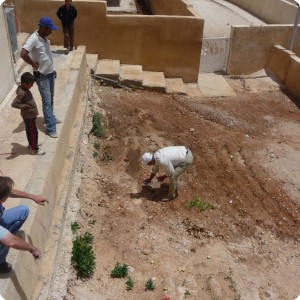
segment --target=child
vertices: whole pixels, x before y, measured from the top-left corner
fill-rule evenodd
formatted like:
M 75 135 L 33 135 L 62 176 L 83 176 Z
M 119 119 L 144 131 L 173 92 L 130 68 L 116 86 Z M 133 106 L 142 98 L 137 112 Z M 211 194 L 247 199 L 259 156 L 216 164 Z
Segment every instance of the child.
M 38 110 L 32 94 L 29 90 L 33 85 L 35 81 L 35 77 L 29 72 L 24 72 L 21 77 L 21 85 L 17 88 L 16 93 L 17 95 L 13 101 L 11 105 L 13 107 L 21 110 L 21 115 L 24 121 L 26 130 L 26 134 L 29 145 L 28 148 L 32 150 L 32 154 L 37 155 L 44 155 L 45 151 L 41 150 L 38 145 L 38 131 L 36 125 L 36 118 L 38 115 Z

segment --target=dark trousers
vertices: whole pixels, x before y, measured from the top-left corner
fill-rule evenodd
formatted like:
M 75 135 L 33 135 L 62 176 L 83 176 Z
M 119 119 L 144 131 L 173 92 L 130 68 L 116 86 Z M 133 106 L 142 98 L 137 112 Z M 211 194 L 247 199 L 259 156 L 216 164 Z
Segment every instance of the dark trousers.
M 63 27 L 64 39 L 64 47 L 68 49 L 72 49 L 74 46 L 74 24 L 72 24 L 67 27 Z
M 37 150 L 39 149 L 38 144 L 38 131 L 36 125 L 36 118 L 32 118 L 30 119 L 24 119 L 26 132 L 28 143 L 32 150 Z

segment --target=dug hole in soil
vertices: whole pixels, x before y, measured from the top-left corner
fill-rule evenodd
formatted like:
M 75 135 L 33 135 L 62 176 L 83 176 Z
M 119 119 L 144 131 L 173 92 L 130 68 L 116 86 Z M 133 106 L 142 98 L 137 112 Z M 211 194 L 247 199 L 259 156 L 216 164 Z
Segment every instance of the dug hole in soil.
M 252 93 L 239 87 L 236 97 L 206 98 L 193 98 L 186 96 L 162 94 L 146 91 L 112 87 L 93 81 L 86 132 L 91 131 L 92 115 L 100 111 L 105 129 L 105 136 L 100 139 L 90 134 L 81 175 L 82 179 L 77 195 L 81 206 L 76 220 L 81 226 L 79 233 L 90 232 L 94 237 L 93 249 L 96 257 L 96 268 L 92 278 L 85 280 L 78 279 L 73 269 L 64 299 L 146 300 L 189 299 L 295 299 L 300 293 L 300 230 L 299 226 L 300 180 L 300 144 L 299 139 L 300 125 L 300 114 L 296 103 L 278 90 Z M 151 188 L 143 187 L 143 180 L 149 177 L 152 168 L 141 163 L 141 154 L 171 145 L 186 145 L 194 154 L 194 163 L 179 179 L 179 196 L 175 200 L 164 203 L 159 200 L 168 192 L 168 180 L 161 184 L 154 180 Z M 127 264 L 134 286 L 131 291 L 126 290 L 126 279 L 115 279 L 109 276 L 117 263 Z M 196 198 L 215 207 L 201 212 L 197 207 L 190 208 L 186 205 Z M 145 291 L 145 285 L 148 279 L 154 279 L 155 291 Z M 100 144 L 100 150 L 95 149 L 95 142 Z M 239 80 L 232 83 L 238 87 Z

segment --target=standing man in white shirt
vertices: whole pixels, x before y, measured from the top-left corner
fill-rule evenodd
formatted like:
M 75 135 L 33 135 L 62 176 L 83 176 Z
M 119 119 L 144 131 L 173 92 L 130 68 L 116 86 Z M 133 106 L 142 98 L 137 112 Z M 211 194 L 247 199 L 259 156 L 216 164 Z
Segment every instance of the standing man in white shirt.
M 153 153 L 146 152 L 142 155 L 142 159 L 145 164 L 149 165 L 153 165 L 151 174 L 149 178 L 144 181 L 145 184 L 149 184 L 159 171 L 160 168 L 163 168 L 167 174 L 157 177 L 158 181 L 163 182 L 165 178 L 169 177 L 169 191 L 168 196 L 162 199 L 162 201 L 167 201 L 175 199 L 177 196 L 177 183 L 178 177 L 186 171 L 188 167 L 192 164 L 193 160 L 193 156 L 191 151 L 184 146 L 172 146 L 168 147 L 162 148 Z
M 51 34 L 52 30 L 58 30 L 51 19 L 47 17 L 42 17 L 38 23 L 39 29 L 32 34 L 30 36 L 25 43 L 21 52 L 22 59 L 33 67 L 33 72 L 41 95 L 44 120 L 47 134 L 54 139 L 58 137 L 56 129 L 56 119 L 53 111 L 54 99 L 54 89 L 56 74 L 56 72 L 54 68 L 52 55 L 50 49 L 50 42 L 47 37 Z

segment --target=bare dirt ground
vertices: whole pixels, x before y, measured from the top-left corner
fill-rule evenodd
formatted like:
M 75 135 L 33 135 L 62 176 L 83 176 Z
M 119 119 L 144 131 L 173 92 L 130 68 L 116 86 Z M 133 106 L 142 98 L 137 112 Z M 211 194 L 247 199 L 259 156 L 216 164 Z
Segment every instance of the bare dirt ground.
M 244 89 L 238 80 L 230 80 L 237 93 L 237 97 L 195 98 L 177 95 L 167 95 L 138 90 L 120 89 L 93 83 L 93 97 L 90 104 L 89 129 L 93 112 L 101 112 L 106 130 L 104 138 L 99 139 L 90 134 L 78 197 L 80 202 L 80 212 L 77 220 L 81 227 L 80 232 L 91 232 L 94 237 L 94 250 L 97 262 L 95 273 L 90 280 L 78 280 L 74 271 L 68 286 L 66 300 L 81 299 L 126 300 L 211 299 L 295 299 L 300 293 L 300 229 L 299 224 L 300 182 L 300 113 L 296 103 L 278 90 L 253 93 Z M 194 163 L 179 180 L 179 198 L 163 204 L 160 200 L 167 192 L 167 181 L 161 185 L 155 180 L 151 190 L 142 186 L 142 181 L 150 176 L 151 168 L 142 164 L 140 157 L 143 152 L 170 145 L 186 145 L 194 154 Z M 133 290 L 126 291 L 126 279 L 114 279 L 109 276 L 117 262 L 129 264 L 130 275 L 135 284 Z M 186 206 L 196 194 L 200 199 L 214 205 L 215 209 L 202 212 Z M 155 291 L 145 291 L 146 281 L 152 277 L 156 286 Z M 100 142 L 100 151 L 94 148 L 94 142 Z M 98 157 L 92 155 L 96 150 Z

